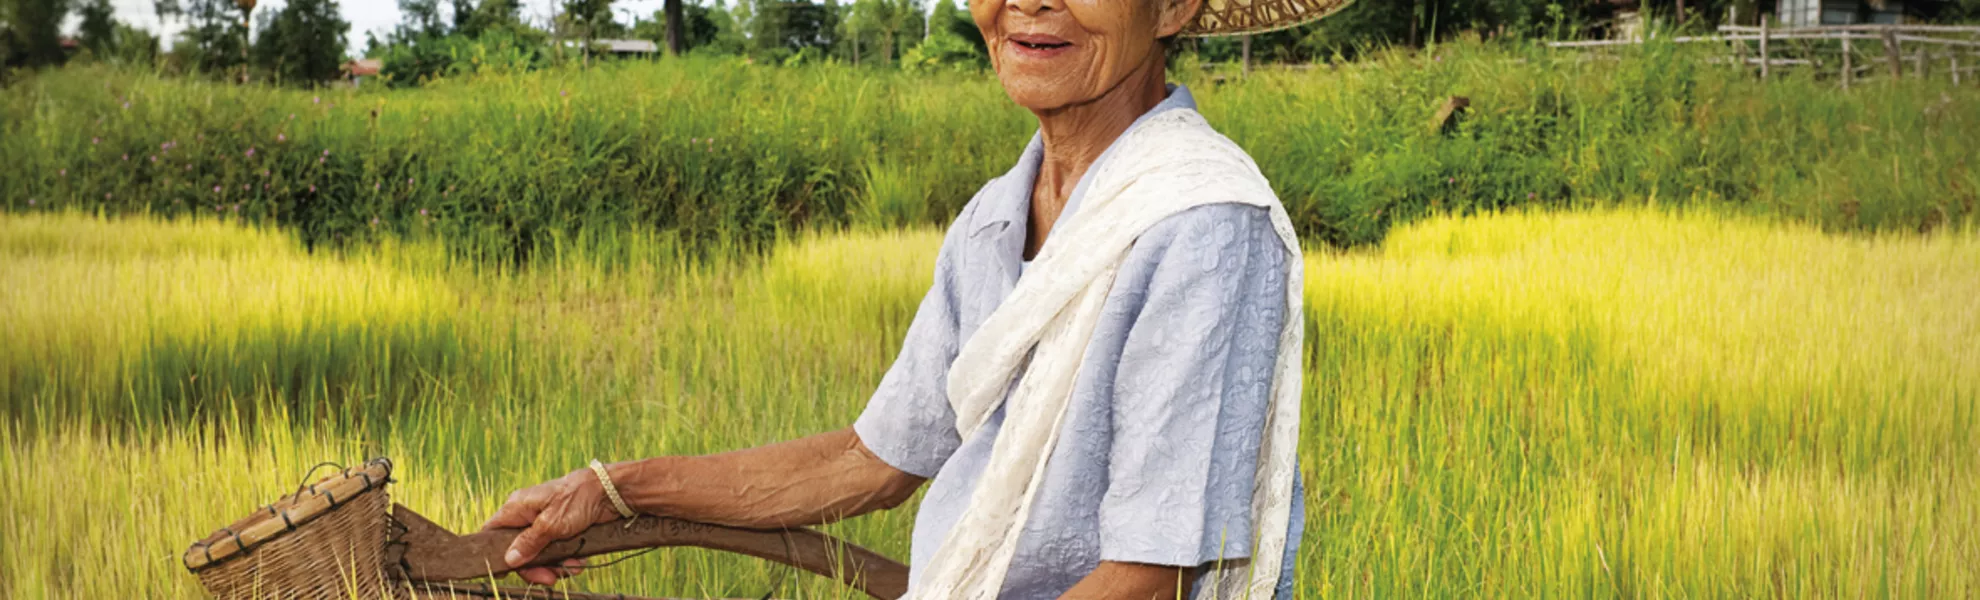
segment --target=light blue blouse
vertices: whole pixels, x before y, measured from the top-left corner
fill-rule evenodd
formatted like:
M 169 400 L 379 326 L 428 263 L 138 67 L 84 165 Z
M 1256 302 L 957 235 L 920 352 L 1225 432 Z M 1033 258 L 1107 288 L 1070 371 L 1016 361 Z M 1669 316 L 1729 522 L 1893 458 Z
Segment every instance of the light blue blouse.
M 1286 254 L 1263 207 L 1212 203 L 1169 217 L 1142 235 L 1126 256 L 1082 364 L 1066 419 L 1001 594 L 1002 598 L 1053 598 L 1067 590 L 1104 560 L 1189 567 L 1250 556 L 1250 503 L 1280 330 L 1286 315 Z M 1035 135 L 1013 170 L 982 188 L 950 227 L 937 260 L 933 285 L 921 304 L 896 360 L 855 425 L 855 432 L 879 458 L 902 471 L 932 479 L 913 528 L 911 563 L 926 564 L 966 508 L 1005 418 L 999 407 L 976 436 L 960 440 L 946 393 L 948 370 L 963 343 L 1009 294 L 1022 272 L 1031 191 L 1042 157 L 1042 141 Z M 1305 507 L 1298 481 L 1277 597 L 1289 598 Z M 1187 89 L 1172 85 L 1170 97 L 1141 118 L 1175 108 L 1195 108 Z M 1087 182 L 1080 181 L 1058 221 L 1076 212 Z

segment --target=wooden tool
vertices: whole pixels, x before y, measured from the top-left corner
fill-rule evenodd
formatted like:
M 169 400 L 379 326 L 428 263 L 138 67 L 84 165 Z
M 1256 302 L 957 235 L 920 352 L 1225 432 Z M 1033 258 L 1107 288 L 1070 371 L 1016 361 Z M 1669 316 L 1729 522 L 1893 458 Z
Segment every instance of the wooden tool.
M 321 600 L 402 599 L 488 595 L 525 599 L 542 590 L 451 583 L 475 579 L 493 579 L 511 571 L 502 556 L 521 529 L 499 529 L 458 536 L 404 506 L 390 503 L 385 489 L 390 480 L 391 462 L 377 458 L 360 467 L 347 469 L 301 489 L 190 546 L 183 561 L 213 595 L 227 600 L 272 598 Z M 891 600 L 906 594 L 908 568 L 871 551 L 807 528 L 760 530 L 729 527 L 663 517 L 643 516 L 595 525 L 576 536 L 551 543 L 531 565 L 556 565 L 567 559 L 646 548 L 691 546 L 744 554 L 830 577 L 874 598 Z

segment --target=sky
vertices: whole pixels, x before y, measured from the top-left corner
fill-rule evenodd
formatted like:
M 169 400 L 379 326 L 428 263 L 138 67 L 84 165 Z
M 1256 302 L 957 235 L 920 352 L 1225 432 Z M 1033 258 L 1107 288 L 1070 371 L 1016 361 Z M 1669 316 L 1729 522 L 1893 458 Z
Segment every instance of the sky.
M 347 52 L 354 56 L 363 52 L 366 32 L 376 32 L 381 38 L 400 21 L 401 15 L 396 0 L 338 0 L 344 19 L 352 25 L 347 35 Z M 113 0 L 118 20 L 154 32 L 166 32 L 160 37 L 168 44 L 184 26 L 183 19 L 176 19 L 167 27 L 161 27 L 150 0 Z M 633 14 L 643 19 L 661 9 L 662 0 L 614 0 L 613 5 L 614 18 L 626 23 Z M 523 19 L 535 24 L 547 23 L 557 0 L 522 0 Z M 258 21 L 261 14 L 277 12 L 286 4 L 286 0 L 261 0 L 254 12 Z M 65 30 L 73 33 L 79 19 L 72 14 Z

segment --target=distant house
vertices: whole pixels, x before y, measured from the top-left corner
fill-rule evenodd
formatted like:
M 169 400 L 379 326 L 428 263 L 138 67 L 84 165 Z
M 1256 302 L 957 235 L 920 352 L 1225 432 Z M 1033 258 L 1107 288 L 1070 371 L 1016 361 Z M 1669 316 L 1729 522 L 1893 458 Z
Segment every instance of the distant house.
M 1776 13 L 1779 25 L 1793 27 L 1806 26 L 1866 24 L 1903 24 L 1917 21 L 1920 16 L 1936 13 L 1942 2 L 1937 0 L 1779 0 Z
M 600 39 L 592 41 L 593 47 L 602 52 L 617 55 L 650 55 L 658 52 L 659 48 L 655 42 L 649 40 L 635 39 Z
M 373 58 L 351 60 L 341 67 L 347 81 L 354 87 L 359 87 L 365 78 L 378 76 L 382 69 L 382 60 Z
M 1602 0 L 1601 4 L 1606 5 L 1610 15 L 1605 27 L 1607 39 L 1626 40 L 1637 40 L 1643 38 L 1644 24 L 1639 0 Z

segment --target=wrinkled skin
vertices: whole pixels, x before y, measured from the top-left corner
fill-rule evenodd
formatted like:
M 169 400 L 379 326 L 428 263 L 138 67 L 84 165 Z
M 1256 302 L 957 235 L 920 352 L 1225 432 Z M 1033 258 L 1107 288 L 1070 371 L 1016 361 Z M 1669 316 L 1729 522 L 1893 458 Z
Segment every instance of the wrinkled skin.
M 1015 103 L 1042 115 L 1090 104 L 1117 93 L 1144 94 L 1153 91 L 1157 103 L 1161 98 L 1164 54 L 1161 39 L 1177 34 L 1193 19 L 1201 0 L 970 0 L 970 14 L 981 31 L 1000 82 Z M 1039 36 L 1070 44 L 1056 51 L 1027 48 L 1021 42 Z M 1143 111 L 1126 115 L 1130 121 Z
M 1045 154 L 1033 187 L 1025 260 L 1034 259 L 1085 171 L 1134 120 L 1161 102 L 1167 93 L 1164 83 L 1165 48 L 1162 39 L 1177 33 L 1194 18 L 1202 0 L 970 0 L 971 15 L 983 34 L 993 65 L 1009 98 L 1038 116 Z

